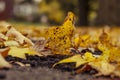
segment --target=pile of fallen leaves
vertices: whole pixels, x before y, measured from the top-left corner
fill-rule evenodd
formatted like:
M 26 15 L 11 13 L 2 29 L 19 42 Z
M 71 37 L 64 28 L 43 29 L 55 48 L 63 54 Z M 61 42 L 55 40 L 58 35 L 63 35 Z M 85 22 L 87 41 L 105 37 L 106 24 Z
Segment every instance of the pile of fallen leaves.
M 9 55 L 22 58 L 26 59 L 25 58 L 25 53 L 32 55 L 39 55 L 36 51 L 31 48 L 34 44 L 31 40 L 24 36 L 22 34 L 9 24 L 5 22 L 1 22 L 0 29 L 1 30 L 0 33 L 0 54 L 1 52 L 0 57 L 1 57 L 0 60 L 0 66 L 1 68 L 5 67 L 9 67 L 8 68 L 12 66 L 6 61 L 5 60 L 3 57 L 5 57 Z
M 92 69 L 96 70 L 98 73 L 94 75 L 97 76 L 103 75 L 106 76 L 110 76 L 114 77 L 115 76 L 120 77 L 120 37 L 119 32 L 120 34 L 120 28 L 113 27 L 111 28 L 108 26 L 103 27 L 105 28 L 93 28 L 95 27 L 89 28 L 75 28 L 74 24 L 75 16 L 72 12 L 69 12 L 62 26 L 55 26 L 48 28 L 44 29 L 40 28 L 39 29 L 33 28 L 30 29 L 24 28 L 23 31 L 19 31 L 15 29 L 12 25 L 5 22 L 1 22 L 0 25 L 0 68 L 2 68 L 6 67 L 10 68 L 12 67 L 11 63 L 6 61 L 4 58 L 9 55 L 13 56 L 14 57 L 18 57 L 24 59 L 26 59 L 26 54 L 29 55 L 35 55 L 40 56 L 53 55 L 53 56 L 58 54 L 63 55 L 69 55 L 72 57 L 66 58 L 58 62 L 53 65 L 53 68 L 57 66 L 59 63 L 59 65 L 64 63 L 76 63 L 75 67 L 76 72 L 79 73 L 86 71 L 90 71 Z M 42 37 L 40 37 L 41 35 L 42 33 Z

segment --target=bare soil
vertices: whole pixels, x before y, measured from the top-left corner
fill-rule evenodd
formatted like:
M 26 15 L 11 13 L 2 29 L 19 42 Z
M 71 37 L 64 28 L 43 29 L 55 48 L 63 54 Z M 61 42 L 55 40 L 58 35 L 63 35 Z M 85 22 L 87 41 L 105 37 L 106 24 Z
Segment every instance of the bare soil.
M 91 70 L 91 71 L 78 74 L 75 73 L 74 67 L 75 63 L 67 64 L 63 64 L 59 65 L 54 68 L 51 66 L 55 63 L 64 58 L 68 57 L 70 56 L 63 56 L 59 55 L 53 56 L 46 56 L 42 57 L 36 56 L 30 56 L 26 55 L 27 59 L 28 60 L 26 60 L 20 58 L 9 56 L 5 57 L 7 58 L 5 59 L 13 64 L 13 68 L 9 69 L 1 69 L 0 72 L 0 80 L 120 80 L 120 78 L 110 78 L 110 76 L 106 77 L 101 76 L 99 77 L 93 77 L 93 73 L 94 74 L 97 72 L 93 70 Z M 22 67 L 14 62 L 21 62 L 25 64 L 30 64 L 30 66 L 28 67 Z

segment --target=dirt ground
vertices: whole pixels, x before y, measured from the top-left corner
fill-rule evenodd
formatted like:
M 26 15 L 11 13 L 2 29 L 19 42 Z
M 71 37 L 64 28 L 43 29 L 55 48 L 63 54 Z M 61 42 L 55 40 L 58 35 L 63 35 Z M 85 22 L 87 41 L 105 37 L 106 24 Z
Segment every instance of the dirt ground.
M 94 70 L 92 71 L 79 74 L 75 74 L 74 69 L 74 63 L 70 64 L 65 64 L 59 65 L 54 68 L 52 68 L 52 65 L 56 62 L 66 57 L 69 57 L 67 56 L 59 56 L 61 55 L 53 56 L 40 57 L 38 56 L 28 56 L 27 54 L 27 60 L 19 59 L 21 58 L 12 57 L 10 56 L 6 57 L 6 60 L 10 62 L 14 65 L 13 68 L 9 69 L 1 69 L 0 72 L 0 80 L 120 80 L 120 78 L 110 78 L 109 76 L 107 77 L 102 77 L 104 76 L 98 77 L 93 77 L 93 74 L 96 73 Z M 25 64 L 29 64 L 32 66 L 26 67 L 22 67 L 15 63 L 17 62 L 21 62 Z
M 16 67 L 15 68 L 8 70 L 4 70 L 0 71 L 0 80 L 92 80 L 90 75 L 84 75 L 86 76 L 78 75 L 72 75 L 68 72 L 62 72 L 58 70 L 52 69 L 50 69 L 46 67 L 31 68 Z

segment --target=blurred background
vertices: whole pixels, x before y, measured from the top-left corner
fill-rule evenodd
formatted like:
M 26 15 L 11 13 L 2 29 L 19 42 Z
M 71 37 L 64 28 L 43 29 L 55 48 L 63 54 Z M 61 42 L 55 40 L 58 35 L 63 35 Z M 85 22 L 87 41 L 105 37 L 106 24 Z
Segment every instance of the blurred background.
M 67 14 L 68 11 L 71 11 L 75 13 L 77 17 L 77 20 L 76 25 L 81 26 L 91 26 L 95 25 L 96 26 L 107 25 L 114 26 L 112 25 L 119 26 L 120 26 L 120 0 L 0 0 L 0 20 L 12 21 L 19 22 L 24 22 L 37 23 L 51 25 L 58 25 L 63 23 L 64 19 Z

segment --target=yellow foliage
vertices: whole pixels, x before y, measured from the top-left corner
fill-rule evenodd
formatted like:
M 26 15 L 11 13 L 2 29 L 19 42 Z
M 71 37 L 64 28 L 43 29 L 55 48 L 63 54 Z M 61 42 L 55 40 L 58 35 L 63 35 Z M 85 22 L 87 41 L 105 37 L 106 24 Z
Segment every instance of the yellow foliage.
M 76 68 L 84 64 L 92 61 L 96 59 L 95 58 L 92 54 L 93 53 L 87 52 L 82 56 L 79 54 L 73 56 L 62 60 L 57 63 L 53 65 L 53 67 L 57 65 L 58 64 L 67 63 L 71 63 L 75 62 L 76 64 L 75 68 L 76 66 Z
M 78 37 L 74 39 L 75 45 L 75 47 L 88 47 L 90 40 L 90 35 L 86 34 L 85 35 L 81 35 Z
M 119 47 L 115 47 L 115 46 L 111 44 L 110 39 L 111 39 L 110 36 L 111 35 L 109 35 L 105 32 L 101 32 L 103 33 L 99 36 L 98 37 L 98 41 L 96 45 L 97 46 L 96 48 L 100 50 L 101 52 L 102 50 L 102 54 L 100 55 L 98 56 L 100 57 L 94 57 L 93 54 L 92 54 L 88 52 L 83 55 L 75 55 L 69 58 L 64 59 L 55 64 L 54 66 L 58 64 L 67 63 L 75 62 L 76 64 L 76 68 L 82 65 L 88 65 L 92 68 L 98 71 L 98 75 L 97 73 L 96 76 L 104 75 L 105 76 L 111 75 L 112 76 L 120 76 L 119 74 L 120 72 L 120 68 L 118 64 L 120 64 L 120 54 Z M 83 34 L 85 35 L 80 35 L 80 36 L 74 39 L 75 44 L 75 48 L 76 46 L 78 49 L 79 45 L 81 47 L 88 47 L 89 43 L 90 43 L 94 44 L 91 42 L 95 42 L 91 40 L 89 34 Z M 117 62 L 113 64 L 113 63 L 110 62 Z
M 33 46 L 34 45 L 32 41 L 26 37 L 24 36 L 18 31 L 13 27 L 9 26 L 8 29 L 9 29 L 6 34 L 6 35 L 10 41 L 11 39 L 16 41 L 19 42 L 20 45 L 27 46 Z
M 75 16 L 72 12 L 69 12 L 64 22 L 61 26 L 55 26 L 51 27 L 46 31 L 44 33 L 46 39 L 44 45 L 40 44 L 38 44 L 36 45 L 40 45 L 38 49 L 49 49 L 50 53 L 51 51 L 55 54 L 63 54 L 68 55 L 73 53 L 70 52 L 71 48 L 77 51 L 75 52 L 77 53 L 83 52 L 80 50 L 88 49 L 92 52 L 94 53 L 94 50 L 98 49 L 99 50 L 103 53 L 102 54 L 96 57 L 95 55 L 89 52 L 87 52 L 83 54 L 75 54 L 72 56 L 68 58 L 62 60 L 57 63 L 56 62 L 53 66 L 54 68 L 57 64 L 68 63 L 76 63 L 75 68 L 79 68 L 81 65 L 88 66 L 98 71 L 98 72 L 97 76 L 102 75 L 109 76 L 107 75 L 113 76 L 111 75 L 120 77 L 120 37 L 119 32 L 120 34 L 120 30 L 119 28 L 115 28 L 107 29 L 109 28 L 104 28 L 104 31 L 101 31 L 101 29 L 95 29 L 91 28 L 91 29 L 82 28 L 78 29 L 82 31 L 78 31 L 81 32 L 77 38 L 76 35 L 76 31 L 74 26 L 74 22 Z M 36 51 L 31 48 L 33 44 L 31 40 L 24 36 L 14 28 L 9 26 L 8 25 L 4 31 L 1 30 L 0 37 L 1 43 L 0 41 L 0 46 L 5 47 L 8 49 L 2 50 L 1 50 L 2 57 L 1 55 L 0 54 L 0 59 L 1 61 L 5 59 L 2 56 L 3 56 L 10 55 L 14 56 L 15 57 L 24 58 L 25 60 L 25 54 L 32 55 L 38 55 Z M 36 32 L 38 31 L 37 30 L 36 30 L 31 33 Z M 0 67 L 2 67 L 1 65 L 5 66 L 2 64 L 0 64 Z M 79 47 L 83 47 L 81 48 L 79 50 Z M 8 65 L 9 65 L 9 63 L 5 63 Z M 3 25 L 7 25 L 9 24 L 5 24 Z M 80 68 L 80 70 L 84 70 L 82 69 Z M 73 38 L 76 37 L 75 39 Z M 92 48 L 93 50 L 90 49 Z M 57 18 L 59 18 L 58 16 Z M 36 34 L 38 33 L 34 33 Z
M 101 44 L 99 44 L 98 47 L 99 50 L 102 51 L 102 55 L 99 57 L 104 59 L 107 60 L 108 60 L 110 55 L 110 50 L 105 46 Z
M 120 63 L 120 49 L 118 48 L 114 47 L 110 49 L 110 53 L 109 60 L 111 62 L 115 62 Z
M 93 68 L 98 71 L 98 75 L 97 73 L 96 76 L 104 75 L 108 76 L 106 75 L 111 75 L 114 71 L 115 70 L 115 66 L 109 63 L 108 62 L 107 60 L 103 60 L 98 58 L 99 59 L 96 59 L 93 61 L 87 64 L 89 65 Z
M 50 49 L 51 49 L 54 54 L 63 54 L 67 55 L 68 54 L 72 54 L 68 51 L 71 46 L 72 48 L 72 39 L 74 35 L 75 29 L 74 24 L 73 24 L 75 16 L 74 15 L 72 12 L 68 12 L 68 16 L 66 17 L 64 22 L 62 26 L 56 27 L 57 26 L 53 27 L 52 27 L 46 31 L 46 38 L 48 41 L 46 47 Z
M 25 54 L 32 55 L 38 55 L 37 52 L 30 48 L 26 48 L 14 47 L 10 47 L 10 52 L 9 50 L 8 55 L 10 55 L 14 57 L 18 57 L 21 58 L 26 59 Z
M 62 11 L 60 6 L 59 1 L 55 0 L 57 1 L 52 1 L 49 3 L 45 3 L 47 2 L 43 0 L 40 4 L 39 10 L 41 14 L 45 14 L 43 13 L 49 14 L 47 15 L 50 20 L 55 21 L 58 23 L 62 22 L 64 16 L 65 16 L 63 11 Z
M 67 63 L 71 63 L 75 62 L 76 64 L 76 68 L 83 64 L 87 63 L 85 62 L 87 61 L 83 60 L 82 56 L 78 54 L 79 55 L 75 55 L 71 57 L 64 59 L 57 63 L 53 65 L 53 67 L 57 65 L 58 64 Z
M 82 56 L 84 60 L 88 61 L 86 62 L 91 62 L 91 61 L 95 60 L 95 58 L 92 53 L 88 52 L 87 52 L 83 55 L 85 56 Z
M 99 39 L 99 43 L 103 44 L 101 45 L 108 47 L 106 48 L 111 48 L 112 44 L 111 46 L 110 40 L 110 36 L 107 34 L 109 33 L 107 33 L 103 31 L 104 32 L 100 35 Z

